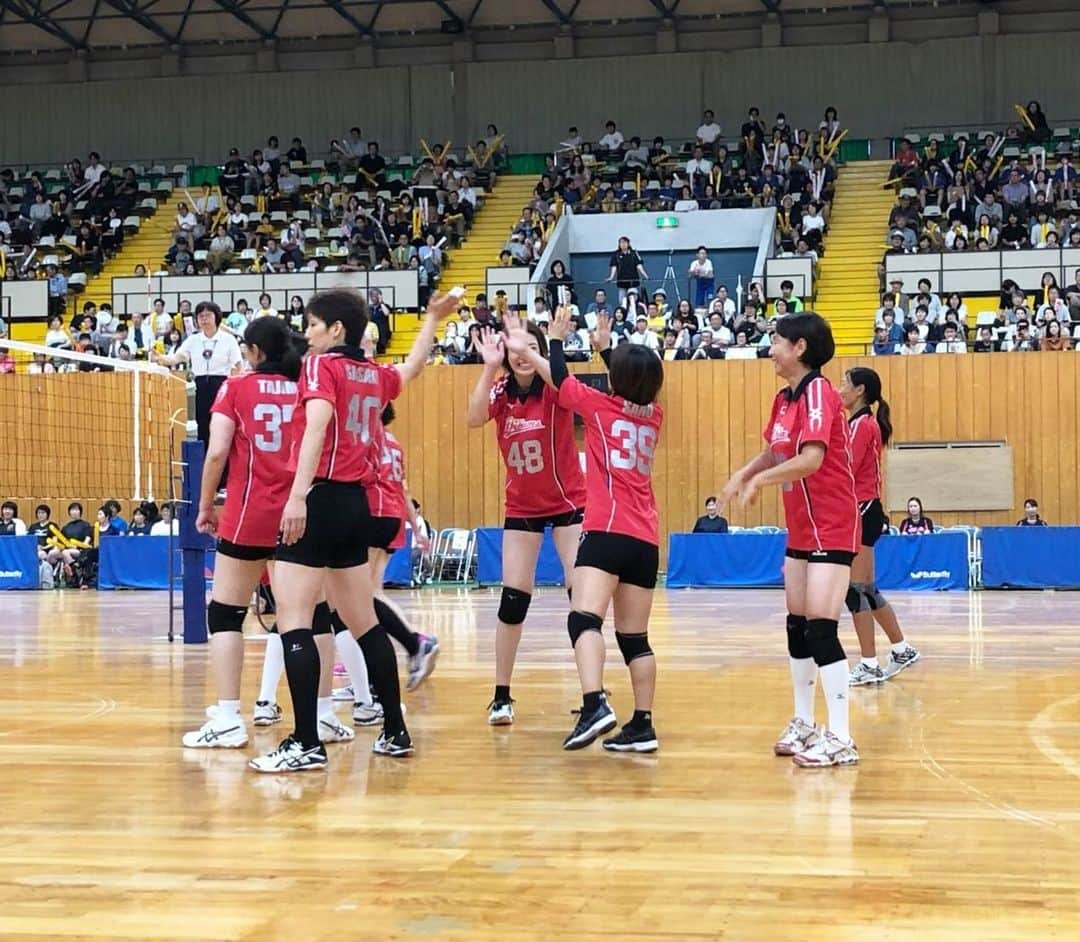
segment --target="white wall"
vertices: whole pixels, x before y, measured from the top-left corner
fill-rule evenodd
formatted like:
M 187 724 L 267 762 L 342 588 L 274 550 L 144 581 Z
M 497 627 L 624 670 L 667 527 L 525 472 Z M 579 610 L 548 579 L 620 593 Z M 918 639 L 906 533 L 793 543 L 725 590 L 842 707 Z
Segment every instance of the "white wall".
M 763 229 L 771 227 L 775 214 L 775 209 L 733 209 L 700 211 L 685 213 L 626 213 L 615 216 L 603 214 L 570 216 L 568 246 L 570 254 L 613 252 L 621 235 L 629 237 L 632 245 L 641 250 L 657 251 L 672 250 L 693 250 L 703 244 L 711 249 L 756 248 L 760 245 Z M 656 219 L 673 215 L 678 219 L 679 225 L 674 229 L 657 228 Z
M 0 318 L 8 322 L 23 320 L 39 320 L 48 316 L 48 288 L 46 279 L 31 281 L 0 281 Z M 69 301 L 69 312 L 74 310 L 71 299 L 78 299 L 73 292 Z

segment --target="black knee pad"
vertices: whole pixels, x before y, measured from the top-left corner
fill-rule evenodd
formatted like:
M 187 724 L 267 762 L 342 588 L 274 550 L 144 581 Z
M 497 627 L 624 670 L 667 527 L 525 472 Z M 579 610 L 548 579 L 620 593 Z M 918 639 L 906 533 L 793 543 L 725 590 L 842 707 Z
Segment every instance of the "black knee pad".
M 332 611 L 328 603 L 324 601 L 317 604 L 314 610 L 312 624 L 312 632 L 315 636 L 332 634 L 333 630 L 332 625 Z
M 603 619 L 594 614 L 585 612 L 571 611 L 568 616 L 567 627 L 572 646 L 576 645 L 578 639 L 585 631 L 594 631 L 602 634 Z
M 637 658 L 654 655 L 649 644 L 647 632 L 630 634 L 622 633 L 616 630 L 615 634 L 617 643 L 627 665 Z
M 343 632 L 348 632 L 348 628 L 341 619 L 337 611 L 335 610 L 331 612 L 331 627 L 335 636 Z
M 531 593 L 503 586 L 498 613 L 498 620 L 507 625 L 516 626 L 524 623 L 531 601 Z
M 207 620 L 208 630 L 210 634 L 227 631 L 242 632 L 244 622 L 247 612 L 247 606 L 223 604 L 212 599 L 207 608 Z
M 876 585 L 877 584 L 869 584 L 867 593 L 868 603 L 871 610 L 876 611 L 888 606 L 888 603 Z
M 806 637 L 806 616 L 788 614 L 787 619 L 787 626 L 788 650 L 791 658 L 803 660 L 812 657 L 812 653 Z
M 851 583 L 847 592 L 845 602 L 849 611 L 853 614 L 869 610 L 871 606 L 866 590 L 867 586 L 861 583 Z
M 806 636 L 812 657 L 819 668 L 841 661 L 845 660 L 845 654 L 838 637 L 838 621 L 829 619 L 808 619 L 806 623 Z

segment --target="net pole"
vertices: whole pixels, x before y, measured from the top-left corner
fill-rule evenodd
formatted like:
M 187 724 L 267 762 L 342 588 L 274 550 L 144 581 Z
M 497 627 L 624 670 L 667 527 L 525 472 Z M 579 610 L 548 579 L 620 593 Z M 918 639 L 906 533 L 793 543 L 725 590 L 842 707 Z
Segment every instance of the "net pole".
M 141 466 L 140 443 L 141 422 L 140 409 L 141 378 L 139 371 L 134 371 L 132 394 L 133 406 L 132 410 L 133 430 L 133 466 L 134 484 L 133 495 L 135 500 L 141 500 Z

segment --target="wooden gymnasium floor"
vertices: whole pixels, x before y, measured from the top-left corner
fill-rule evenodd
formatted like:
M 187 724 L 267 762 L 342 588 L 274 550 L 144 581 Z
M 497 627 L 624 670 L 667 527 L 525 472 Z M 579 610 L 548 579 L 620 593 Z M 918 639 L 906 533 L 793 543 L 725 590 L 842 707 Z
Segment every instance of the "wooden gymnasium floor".
M 164 643 L 164 596 L 144 593 L 5 593 L 0 654 L 0 936 L 6 939 L 481 940 L 979 940 L 1080 940 L 1080 676 L 1074 594 L 896 595 L 897 610 L 925 661 L 883 688 L 854 691 L 853 725 L 864 763 L 855 769 L 807 771 L 771 755 L 771 743 L 791 714 L 779 592 L 660 592 L 651 635 L 661 668 L 656 722 L 663 750 L 654 758 L 560 751 L 578 695 L 564 628 L 565 595 L 547 590 L 535 602 L 514 687 L 519 721 L 511 730 L 486 726 L 496 593 L 430 592 L 397 596 L 442 643 L 442 658 L 430 683 L 407 701 L 418 754 L 407 762 L 372 757 L 368 730 L 347 746 L 332 746 L 329 771 L 281 778 L 248 773 L 242 752 L 184 752 L 181 731 L 199 725 L 208 698 L 206 649 Z M 609 642 L 610 687 L 620 717 L 630 710 L 625 670 Z M 251 636 L 244 708 L 250 708 L 263 642 Z M 266 749 L 281 736 L 281 727 L 255 733 L 254 745 Z

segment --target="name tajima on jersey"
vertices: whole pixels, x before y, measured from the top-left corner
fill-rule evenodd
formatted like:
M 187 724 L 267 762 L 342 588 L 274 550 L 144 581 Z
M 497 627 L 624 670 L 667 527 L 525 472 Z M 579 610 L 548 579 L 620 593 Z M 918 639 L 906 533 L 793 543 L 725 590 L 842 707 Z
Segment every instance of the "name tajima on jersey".
M 210 412 L 232 419 L 235 429 L 228 458 L 227 497 L 219 519 L 218 532 L 222 538 L 236 544 L 270 548 L 276 544 L 282 511 L 293 480 L 288 468 L 291 446 L 291 424 L 297 400 L 297 383 L 279 374 L 253 372 L 227 378 L 219 390 Z
M 882 438 L 880 426 L 869 408 L 864 408 L 850 418 L 848 426 L 856 499 L 860 504 L 880 498 L 882 487 L 881 460 L 882 447 Z
M 573 414 L 560 404 L 557 393 L 537 377 L 523 398 L 511 376 L 504 376 L 493 385 L 489 399 L 488 416 L 495 420 L 498 444 L 506 467 L 505 500 L 505 516 L 527 518 L 564 514 L 586 506 L 586 487 L 574 438 Z
M 642 407 L 617 396 L 598 391 L 570 375 L 558 388 L 558 401 L 560 405 L 581 415 L 585 423 L 587 492 L 582 530 L 617 533 L 659 546 L 659 516 L 651 479 L 654 457 L 664 412 L 658 403 Z
M 293 444 L 289 467 L 295 472 L 299 449 L 306 426 L 305 404 L 310 400 L 321 399 L 333 404 L 333 414 L 327 429 L 315 478 L 356 483 L 369 487 L 376 482 L 381 440 L 381 414 L 386 405 L 400 394 L 402 387 L 401 375 L 396 368 L 367 361 L 357 350 L 336 348 L 325 354 L 305 358 L 298 386 L 297 407 L 294 417 Z
M 858 552 L 860 539 L 859 518 L 852 472 L 847 427 L 839 394 L 826 379 L 815 371 L 804 377 L 795 390 L 781 389 L 775 399 L 763 436 L 778 465 L 796 456 L 807 443 L 824 444 L 826 451 L 822 465 L 817 471 L 802 480 L 784 485 L 782 491 L 788 534 L 788 548 L 799 550 L 838 550 Z

